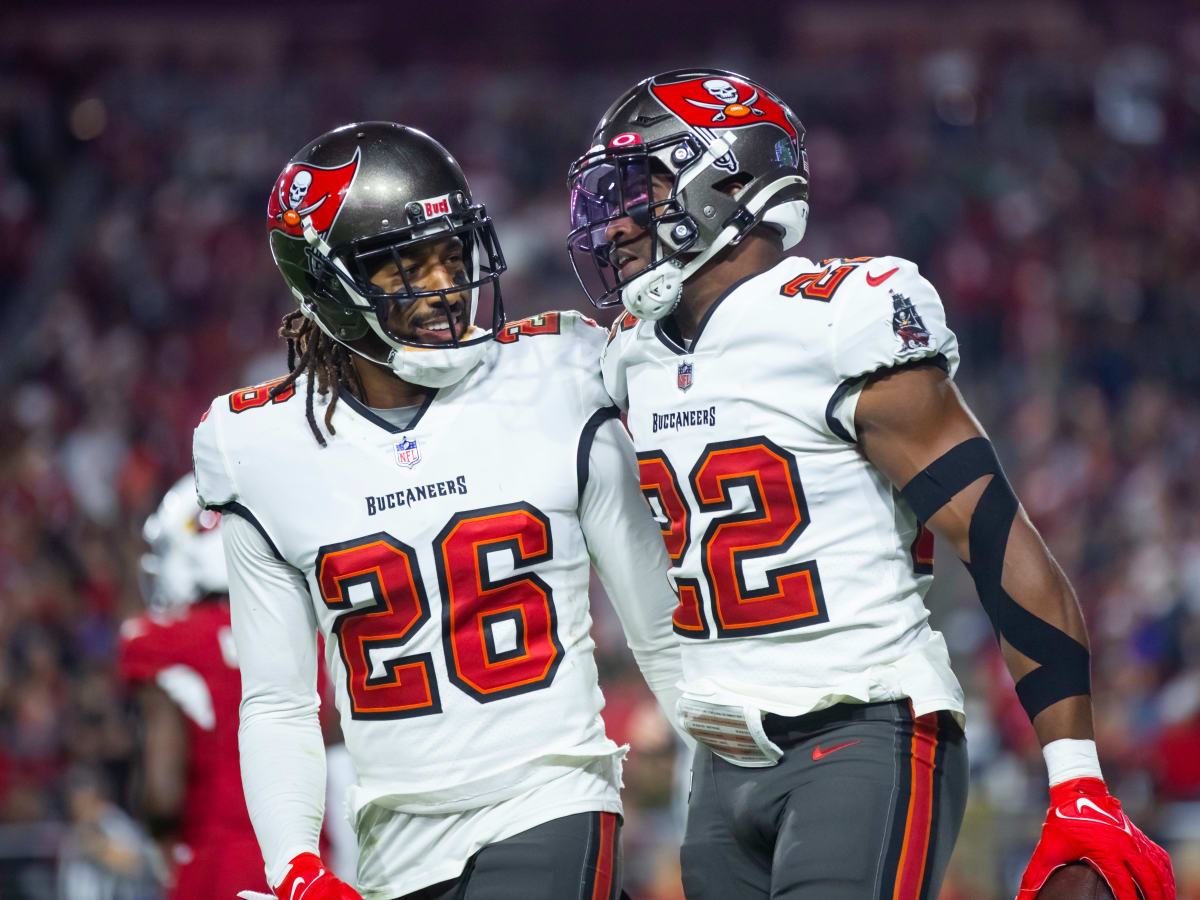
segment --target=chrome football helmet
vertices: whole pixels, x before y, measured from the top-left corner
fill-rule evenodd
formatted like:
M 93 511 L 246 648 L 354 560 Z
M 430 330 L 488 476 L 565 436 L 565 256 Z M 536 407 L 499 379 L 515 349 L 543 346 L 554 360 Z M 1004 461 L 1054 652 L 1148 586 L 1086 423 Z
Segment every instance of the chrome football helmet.
M 333 339 L 371 361 L 386 365 L 406 381 L 436 387 L 454 383 L 479 363 L 487 343 L 505 322 L 499 279 L 506 265 L 485 206 L 474 202 L 460 166 L 442 145 L 417 129 L 389 122 L 367 122 L 345 125 L 313 140 L 293 156 L 276 180 L 268 204 L 268 228 L 272 257 L 302 311 Z M 390 306 L 428 296 L 443 307 L 447 323 L 456 323 L 451 297 L 470 292 L 465 332 L 450 327 L 450 343 L 427 343 L 396 332 L 387 325 Z M 455 236 L 462 241 L 465 272 L 459 284 L 443 290 L 420 290 L 410 284 L 400 257 L 420 244 Z M 374 270 L 394 261 L 406 290 L 389 293 L 370 281 Z M 474 324 L 482 287 L 491 291 L 492 308 L 490 329 Z
M 779 230 L 785 251 L 802 240 L 808 216 L 808 168 L 803 125 L 785 103 L 761 85 L 735 73 L 714 69 L 675 70 L 643 80 L 620 97 L 606 112 L 594 132 L 591 149 L 570 166 L 571 220 L 568 248 L 577 277 L 592 303 L 601 309 L 623 302 L 635 317 L 654 320 L 670 314 L 679 302 L 684 282 L 726 247 L 736 244 L 762 223 Z M 608 238 L 611 224 L 626 217 L 648 231 L 653 244 L 649 266 L 623 278 L 612 257 L 620 247 Z M 656 200 L 650 185 L 655 174 L 667 175 L 673 184 L 667 197 Z
M 224 594 L 228 592 L 228 577 L 219 526 L 221 516 L 218 512 L 201 509 L 197 501 L 194 477 L 190 472 L 170 488 L 156 510 L 147 519 L 143 528 L 143 536 L 150 550 L 140 558 L 140 583 L 147 606 L 154 611 L 163 612 L 189 604 L 209 594 Z

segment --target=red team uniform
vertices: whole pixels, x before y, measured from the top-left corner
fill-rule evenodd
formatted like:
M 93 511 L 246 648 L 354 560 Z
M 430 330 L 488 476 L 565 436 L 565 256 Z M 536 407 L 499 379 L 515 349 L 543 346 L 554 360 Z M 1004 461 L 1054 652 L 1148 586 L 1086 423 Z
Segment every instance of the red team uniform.
M 266 887 L 262 859 L 244 802 L 237 751 L 238 714 L 241 692 L 240 676 L 233 648 L 228 601 L 215 599 L 179 608 L 164 614 L 147 614 L 128 621 L 122 628 L 118 671 L 131 685 L 156 685 L 170 697 L 185 715 L 188 751 L 186 789 L 174 854 L 176 867 L 170 900 L 208 900 L 233 896 L 248 885 Z

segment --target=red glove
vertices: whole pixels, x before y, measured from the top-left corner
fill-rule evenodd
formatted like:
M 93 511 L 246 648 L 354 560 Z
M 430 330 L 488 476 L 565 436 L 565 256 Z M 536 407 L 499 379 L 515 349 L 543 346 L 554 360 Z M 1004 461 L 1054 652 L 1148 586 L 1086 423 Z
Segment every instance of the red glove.
M 281 900 L 362 900 L 361 896 L 344 882 L 334 876 L 317 855 L 310 853 L 301 853 L 291 860 L 288 871 L 281 883 L 274 888 L 276 896 Z
M 1050 787 L 1050 804 L 1039 843 L 1023 876 L 1017 900 L 1032 900 L 1055 869 L 1076 861 L 1086 861 L 1101 875 L 1117 900 L 1174 900 L 1176 894 L 1170 859 L 1165 851 L 1146 837 L 1124 813 L 1118 800 L 1109 794 L 1105 784 L 1100 778 L 1084 777 L 1066 781 Z

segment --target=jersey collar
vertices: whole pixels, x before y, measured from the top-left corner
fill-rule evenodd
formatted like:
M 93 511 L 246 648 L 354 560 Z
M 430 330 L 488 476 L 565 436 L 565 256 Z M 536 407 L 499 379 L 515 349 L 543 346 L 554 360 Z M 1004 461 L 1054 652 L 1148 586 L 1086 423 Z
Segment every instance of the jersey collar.
M 759 272 L 748 275 L 732 283 L 717 297 L 701 319 L 691 344 L 691 350 L 685 348 L 674 314 L 664 318 L 655 323 L 654 332 L 661 343 L 676 355 L 690 355 L 695 353 L 703 333 L 712 316 L 725 299 L 745 283 L 763 273 Z
M 400 434 L 410 432 L 415 429 L 433 403 L 440 390 L 430 390 L 406 428 L 398 428 L 378 415 L 354 396 L 352 392 L 340 384 L 337 389 L 339 402 L 343 403 L 365 420 L 391 434 Z

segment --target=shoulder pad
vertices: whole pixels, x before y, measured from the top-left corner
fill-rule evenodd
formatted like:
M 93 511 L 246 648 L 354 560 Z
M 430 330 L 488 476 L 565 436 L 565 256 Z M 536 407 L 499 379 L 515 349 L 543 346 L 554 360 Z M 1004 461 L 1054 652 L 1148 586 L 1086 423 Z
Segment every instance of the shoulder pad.
M 227 418 L 231 415 L 229 411 L 232 395 L 223 395 L 216 398 L 201 418 L 194 432 L 193 441 L 193 464 L 198 502 L 203 509 L 219 508 L 237 499 L 237 490 L 224 452 L 223 433 Z
M 307 383 L 302 375 L 294 384 L 272 397 L 270 390 L 285 379 L 279 378 L 239 389 L 216 398 L 202 417 L 194 432 L 193 445 L 193 466 L 200 505 L 205 508 L 219 508 L 238 499 L 239 494 L 233 474 L 239 461 L 239 447 L 259 444 L 265 434 L 282 441 L 281 429 L 304 429 L 304 409 L 302 400 L 287 409 L 281 409 L 305 389 Z
M 957 339 L 947 326 L 944 307 L 935 289 L 919 272 L 915 263 L 896 257 L 879 257 L 854 267 L 832 299 L 831 353 L 835 372 L 839 380 L 853 379 L 874 371 L 928 358 L 944 359 L 947 372 L 953 376 L 959 361 Z
M 547 311 L 507 323 L 496 335 L 496 341 L 502 344 L 513 344 L 526 337 L 534 337 L 540 335 L 555 335 L 577 333 L 597 332 L 602 335 L 603 331 L 595 321 L 574 310 Z
M 605 389 L 611 399 L 621 410 L 628 409 L 628 399 L 627 382 L 621 356 L 629 336 L 634 335 L 642 321 L 624 309 L 610 327 L 605 343 L 600 355 L 600 366 Z

